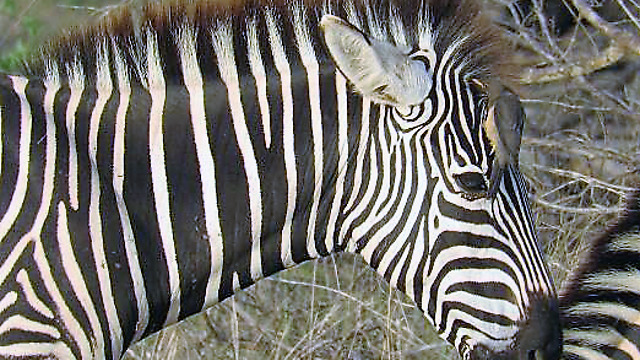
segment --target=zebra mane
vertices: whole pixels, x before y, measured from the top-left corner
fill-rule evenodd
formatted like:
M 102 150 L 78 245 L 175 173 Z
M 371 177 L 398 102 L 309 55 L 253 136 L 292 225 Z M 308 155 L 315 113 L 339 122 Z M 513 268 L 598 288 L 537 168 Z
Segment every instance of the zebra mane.
M 583 296 L 583 282 L 595 274 L 616 270 L 629 270 L 640 271 L 640 254 L 637 249 L 640 244 L 640 190 L 636 190 L 627 197 L 625 208 L 616 220 L 599 236 L 594 239 L 590 245 L 589 249 L 581 260 L 578 268 L 573 272 L 565 283 L 560 294 L 561 304 L 572 303 L 576 297 Z
M 90 81 L 96 81 L 96 66 L 107 58 L 111 75 L 117 71 L 114 59 L 124 63 L 133 82 L 146 83 L 145 63 L 149 36 L 155 37 L 165 77 L 168 83 L 181 81 L 180 56 L 177 42 L 184 31 L 194 37 L 199 65 L 206 80 L 218 77 L 214 53 L 211 47 L 212 32 L 222 23 L 230 24 L 233 31 L 235 50 L 240 75 L 248 73 L 245 29 L 250 18 L 258 23 L 258 39 L 267 37 L 263 16 L 264 9 L 269 8 L 282 34 L 283 45 L 290 56 L 297 45 L 292 27 L 296 11 L 302 10 L 313 46 L 320 63 L 330 61 L 317 26 L 321 13 L 331 13 L 346 19 L 364 19 L 360 25 L 362 31 L 395 43 L 406 42 L 405 46 L 414 47 L 427 35 L 437 54 L 442 57 L 451 45 L 455 43 L 454 60 L 463 63 L 469 75 L 485 83 L 495 83 L 497 78 L 504 84 L 513 85 L 514 66 L 504 41 L 475 0 L 323 0 L 275 0 L 205 1 L 181 0 L 172 4 L 150 4 L 143 9 L 141 15 L 135 16 L 130 9 L 123 7 L 96 24 L 72 30 L 46 44 L 37 55 L 25 63 L 23 73 L 28 76 L 45 77 L 53 70 L 63 81 L 71 76 L 70 71 L 79 72 Z M 266 72 L 273 71 L 273 64 L 266 63 Z M 263 45 L 262 52 L 268 53 Z

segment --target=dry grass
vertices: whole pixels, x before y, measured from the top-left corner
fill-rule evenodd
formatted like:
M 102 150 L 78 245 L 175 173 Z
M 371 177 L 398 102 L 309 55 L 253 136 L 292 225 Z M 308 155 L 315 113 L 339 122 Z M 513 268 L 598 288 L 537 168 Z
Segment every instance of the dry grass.
M 618 211 L 623 193 L 640 184 L 640 80 L 636 75 L 640 68 L 638 40 L 640 29 L 639 9 L 629 0 L 604 1 L 602 8 L 590 7 L 582 0 L 566 0 L 577 5 L 573 10 L 575 17 L 583 20 L 559 37 L 555 31 L 552 17 L 541 11 L 541 0 L 532 0 L 534 10 L 525 17 L 518 17 L 511 0 L 485 0 L 491 7 L 518 49 L 521 61 L 526 70 L 523 75 L 523 99 L 528 118 L 520 165 L 529 181 L 541 242 L 558 285 L 571 270 L 588 243 Z M 445 359 L 457 358 L 451 348 L 436 337 L 430 326 L 405 296 L 393 290 L 357 258 L 346 255 L 306 264 L 264 281 L 209 310 L 136 345 L 127 354 L 127 359 Z M 71 11 L 75 18 L 100 14 L 106 1 L 95 0 L 91 4 L 94 8 L 69 8 L 73 0 L 30 0 L 12 16 L 0 16 L 4 26 L 12 31 L 0 44 L 5 54 L 12 52 L 10 45 L 25 34 L 23 27 L 25 17 L 36 19 L 43 29 L 37 35 L 26 31 L 26 36 L 37 37 L 63 24 L 50 24 L 48 11 Z M 62 4 L 68 7 L 61 10 L 55 6 Z

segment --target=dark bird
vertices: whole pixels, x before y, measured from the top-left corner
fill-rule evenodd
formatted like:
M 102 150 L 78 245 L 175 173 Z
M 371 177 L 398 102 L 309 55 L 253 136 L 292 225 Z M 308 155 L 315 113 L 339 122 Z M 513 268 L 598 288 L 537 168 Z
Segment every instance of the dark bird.
M 511 165 L 518 165 L 520 148 L 525 114 L 518 95 L 505 88 L 494 101 L 488 112 L 485 127 L 488 136 L 493 146 L 495 152 L 495 156 L 490 179 L 489 195 L 492 199 L 497 191 L 505 171 Z

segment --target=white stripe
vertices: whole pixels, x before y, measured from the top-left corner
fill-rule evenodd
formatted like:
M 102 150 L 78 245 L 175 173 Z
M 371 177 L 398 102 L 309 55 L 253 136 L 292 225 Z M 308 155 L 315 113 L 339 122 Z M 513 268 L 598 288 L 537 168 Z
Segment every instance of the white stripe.
M 75 357 L 71 350 L 63 341 L 58 341 L 54 343 L 21 343 L 4 346 L 0 346 L 0 356 L 5 356 L 11 358 L 25 356 L 41 357 L 57 359 L 75 359 Z
M 2 129 L 2 119 L 3 109 L 1 105 L 0 106 L 0 159 L 2 159 L 3 152 L 3 148 Z M 0 161 L 0 178 L 2 175 L 2 161 Z
M 323 165 L 324 161 L 323 156 L 323 139 L 322 116 L 320 105 L 321 100 L 320 93 L 319 65 L 312 45 L 304 12 L 300 5 L 294 5 L 294 30 L 301 59 L 307 74 L 308 80 L 308 99 L 310 107 L 314 160 L 314 174 L 313 195 L 307 232 L 307 251 L 310 257 L 315 258 L 319 255 L 315 245 L 315 228 L 323 182 Z M 311 189 L 305 189 L 307 192 Z
M 472 279 L 479 283 L 482 279 L 490 279 L 488 282 L 502 284 L 511 289 L 517 289 L 517 285 L 508 272 L 498 269 L 455 269 L 443 274 L 441 273 L 437 274 L 441 281 L 437 289 L 435 294 L 431 293 L 430 297 L 435 299 L 436 303 L 436 308 L 433 321 L 438 322 L 446 315 L 447 329 L 443 334 L 448 334 L 452 329 L 454 317 L 450 310 L 445 314 L 447 304 L 441 301 L 454 285 L 470 281 L 468 280 Z M 486 332 L 486 329 L 493 329 L 491 333 L 494 338 L 501 338 L 505 339 L 513 337 L 517 331 L 516 322 L 509 326 L 491 323 L 482 319 L 477 319 L 468 313 L 468 324 L 476 326 Z M 521 315 L 521 311 L 519 306 L 509 306 L 503 308 L 501 312 L 502 315 L 511 319 L 518 319 Z M 427 284 L 433 284 L 435 280 L 431 278 L 427 280 Z M 427 293 L 429 292 L 430 286 L 425 286 Z M 484 325 L 475 325 L 476 322 Z M 503 302 L 510 305 L 511 303 Z
M 42 180 L 43 184 L 40 206 L 38 210 L 33 224 L 30 233 L 27 237 L 39 237 L 45 221 L 49 214 L 53 193 L 56 163 L 56 153 L 57 149 L 56 128 L 54 114 L 55 97 L 60 87 L 58 73 L 54 68 L 49 66 L 44 84 L 46 90 L 44 95 L 43 108 L 45 117 L 46 129 L 46 153 L 44 161 L 44 175 Z
M 165 104 L 166 90 L 163 72 L 158 52 L 157 35 L 148 29 L 146 36 L 148 85 L 151 98 L 151 106 L 149 118 L 149 153 L 151 166 L 152 184 L 155 202 L 155 208 L 168 271 L 170 292 L 169 307 L 164 326 L 177 322 L 179 316 L 181 292 L 178 263 L 171 220 L 171 215 L 168 184 L 165 165 L 165 157 L 163 137 L 163 113 Z
M 452 291 L 443 294 L 442 297 L 438 298 L 438 302 L 445 303 L 458 303 L 467 305 L 475 310 L 484 312 L 488 314 L 499 314 L 510 319 L 515 325 L 520 319 L 520 310 L 517 305 L 509 301 L 502 299 L 498 299 L 487 297 L 462 290 Z M 499 329 L 504 327 L 504 325 L 496 325 L 496 330 L 499 331 Z M 493 284 L 493 282 L 487 280 L 486 285 Z M 496 332 L 491 334 L 498 336 L 501 334 Z M 483 331 L 487 332 L 487 328 L 482 328 Z M 483 282 L 475 282 L 479 284 Z
M 611 243 L 607 244 L 607 248 L 609 251 L 618 252 L 626 251 L 633 252 L 637 252 L 640 247 L 640 232 L 630 232 L 632 233 L 627 233 L 619 234 Z
M 640 326 L 640 310 L 628 306 L 623 304 L 604 302 L 588 302 L 584 303 L 579 303 L 563 310 L 564 313 L 577 317 L 594 316 L 605 316 L 617 319 L 619 323 L 621 321 L 637 326 Z
M 0 334 L 5 334 L 14 330 L 18 330 L 26 332 L 32 332 L 47 335 L 55 339 L 60 339 L 60 333 L 58 329 L 53 326 L 37 322 L 21 315 L 14 315 L 4 320 L 0 326 Z
M 563 353 L 567 354 L 571 354 L 579 357 L 584 359 L 593 360 L 612 360 L 611 358 L 600 352 L 594 349 L 589 348 L 584 346 L 574 345 L 563 345 Z
M 411 250 L 411 245 L 407 244 L 402 252 L 401 256 L 399 260 L 395 265 L 392 271 L 389 281 L 390 286 L 394 288 L 398 288 L 398 280 L 401 274 L 403 266 L 407 260 L 407 256 Z M 387 271 L 390 264 L 388 263 L 381 263 L 378 269 L 378 273 L 384 275 Z M 397 253 L 401 251 L 401 247 L 398 247 L 397 250 L 393 250 L 393 257 L 397 256 Z M 385 255 L 386 258 L 391 251 L 392 253 L 392 248 L 390 248 Z M 397 243 L 401 243 L 401 241 L 395 240 L 394 245 Z M 419 243 L 421 239 L 417 238 L 415 241 Z M 419 223 L 422 224 L 422 222 Z
M 104 357 L 104 348 L 92 349 L 98 352 L 96 355 L 89 346 L 90 342 L 83 330 L 66 303 L 59 290 L 53 277 L 46 257 L 44 248 L 41 239 L 33 239 L 35 244 L 33 255 L 37 268 L 47 291 L 51 297 L 57 309 L 57 317 L 67 330 L 66 332 L 71 339 L 75 342 L 78 347 L 83 358 L 97 358 Z M 118 353 L 113 355 L 117 357 L 121 354 Z
M 200 69 L 197 60 L 197 55 L 194 35 L 192 28 L 184 27 L 179 34 L 179 40 L 180 54 L 185 85 L 190 97 L 191 124 L 193 128 L 194 138 L 199 166 L 206 226 L 210 250 L 210 271 L 206 289 L 204 307 L 214 304 L 218 299 L 218 293 L 221 281 L 223 253 L 223 245 L 221 227 L 219 218 L 215 169 L 215 164 L 210 146 L 204 102 L 204 86 Z
M 361 128 L 359 139 L 359 143 L 357 155 L 356 166 L 351 194 L 346 206 L 347 212 L 352 211 L 362 184 L 364 161 L 366 155 L 366 151 L 369 140 L 370 110 L 371 100 L 365 97 L 361 99 L 362 103 Z
M 588 275 L 583 281 L 581 288 L 587 291 L 623 291 L 635 294 L 640 295 L 640 287 L 637 285 L 640 284 L 640 272 L 631 268 L 629 270 L 607 271 L 599 272 Z
M 340 213 L 343 198 L 346 173 L 348 158 L 348 115 L 347 84 L 346 79 L 337 69 L 335 75 L 338 113 L 337 125 L 338 141 L 338 160 L 336 186 L 336 192 L 331 207 L 331 211 L 327 227 L 325 245 L 328 251 L 332 252 L 337 235 L 336 230 L 337 220 Z
M 235 271 L 234 270 L 232 277 L 232 288 L 234 293 L 240 290 L 240 285 L 238 273 Z
M 512 249 L 517 261 L 521 270 L 516 272 L 521 283 L 521 293 L 524 295 L 523 300 L 524 307 L 528 307 L 530 299 L 527 294 L 536 292 L 536 285 L 538 277 L 532 274 L 532 269 L 526 247 L 519 249 L 516 248 L 512 238 L 506 238 L 506 244 Z M 492 217 L 498 220 L 497 222 L 502 229 L 512 229 L 514 230 L 521 229 L 518 225 L 514 223 L 513 217 L 518 221 L 519 216 L 513 216 L 512 212 L 513 204 L 510 197 L 500 196 L 493 202 L 493 206 L 499 205 L 499 210 L 491 212 Z M 504 237 L 495 235 L 492 238 L 499 239 Z M 524 282 L 519 278 L 524 275 Z
M 32 240 L 24 237 L 11 249 L 11 252 L 5 257 L 3 262 L 0 265 L 0 288 L 8 278 L 9 274 L 13 271 L 15 265 L 22 255 L 25 249 Z
M 295 158 L 295 139 L 293 117 L 293 98 L 291 86 L 291 74 L 290 69 L 282 43 L 278 24 L 276 24 L 271 12 L 267 9 L 265 15 L 271 48 L 276 68 L 280 75 L 282 90 L 282 106 L 283 140 L 285 170 L 285 174 L 287 182 L 287 210 L 282 234 L 281 255 L 281 259 L 285 267 L 292 267 L 295 263 L 292 257 L 292 247 L 291 242 L 293 222 L 293 217 L 295 209 L 297 193 L 297 172 Z
M 462 67 L 456 67 L 453 71 L 453 81 L 456 93 L 455 100 L 457 104 L 455 105 L 459 110 L 458 114 L 460 118 L 455 120 L 462 130 L 460 137 L 464 137 L 470 141 L 473 137 L 469 126 L 473 123 L 472 119 L 462 118 L 466 115 L 464 111 L 465 107 L 463 100 L 463 97 L 471 98 L 469 87 L 461 88 L 461 82 L 465 81 L 461 79 L 461 75 Z M 482 147 L 471 146 L 471 150 L 476 158 L 480 158 L 478 154 L 482 152 Z M 487 169 L 487 164 L 486 160 L 489 156 L 483 156 L 483 162 L 480 166 L 485 174 Z M 473 107 L 473 101 L 468 101 L 472 106 L 469 110 L 471 114 L 475 114 Z M 466 164 L 474 164 L 470 160 Z M 450 71 L 446 76 L 451 76 Z M 465 156 L 465 160 L 468 160 L 467 156 Z M 460 152 L 466 154 L 466 152 Z
M 427 277 L 423 274 L 416 274 L 419 265 L 421 261 L 425 256 L 425 247 L 427 240 L 425 232 L 425 225 L 426 221 L 422 220 L 419 226 L 416 242 L 410 259 L 410 263 L 407 271 L 405 283 L 405 292 L 412 300 L 416 301 L 415 286 L 416 278 L 423 279 Z M 426 267 L 422 270 L 426 273 L 427 269 Z M 422 286 L 425 286 L 424 282 Z
M 257 32 L 257 23 L 255 19 L 247 21 L 246 29 L 247 33 L 247 47 L 249 62 L 252 74 L 256 83 L 256 88 L 258 97 L 258 101 L 263 127 L 266 148 L 269 149 L 271 144 L 271 128 L 270 111 L 267 94 L 267 79 L 259 44 Z
M 108 57 L 105 43 L 99 45 L 97 56 L 96 83 L 97 98 L 90 118 L 89 137 L 88 141 L 91 170 L 91 196 L 89 208 L 89 223 L 92 251 L 94 257 L 99 285 L 110 334 L 112 352 L 116 358 L 122 353 L 122 330 L 112 291 L 112 282 L 106 257 L 103 235 L 101 211 L 100 206 L 101 190 L 100 177 L 97 160 L 98 148 L 98 139 L 102 114 L 105 106 L 112 94 L 112 85 L 109 70 Z
M 345 231 L 349 229 L 351 225 L 365 210 L 375 196 L 380 196 L 380 194 L 375 194 L 376 188 L 376 184 L 380 175 L 378 168 L 378 157 L 383 155 L 377 153 L 376 147 L 372 144 L 370 147 L 362 146 L 358 149 L 364 151 L 358 157 L 362 162 L 357 163 L 358 168 L 355 176 L 353 190 L 351 198 L 353 208 L 348 209 L 349 214 L 344 223 L 344 226 L 342 230 L 341 239 L 345 237 Z M 373 218 L 369 218 L 361 223 L 358 227 L 353 229 L 353 231 L 347 251 L 355 251 L 356 244 L 360 237 L 370 230 Z M 365 184 L 362 177 L 364 171 L 364 158 L 368 158 L 369 167 L 369 177 Z M 373 142 L 369 137 L 369 131 L 367 125 L 367 135 L 361 134 L 361 141 L 368 143 Z M 364 114 L 362 122 L 369 123 L 369 110 L 367 105 Z M 379 121 L 383 121 L 384 113 L 385 110 L 381 106 Z M 364 193 L 359 199 L 356 195 L 360 192 L 360 189 L 364 189 Z M 377 246 L 368 240 L 367 246 Z M 364 99 L 365 104 L 369 104 L 371 100 Z M 366 261 L 371 261 L 364 254 Z M 375 213 L 369 214 L 375 217 Z M 364 153 L 368 150 L 368 154 Z M 358 183 L 357 187 L 354 185 Z
M 402 248 L 403 242 L 396 239 L 408 239 L 413 231 L 413 226 L 421 217 L 421 212 L 424 201 L 429 195 L 427 185 L 428 175 L 425 168 L 425 164 L 424 155 L 422 149 L 412 148 L 410 141 L 406 141 L 406 152 L 408 157 L 416 156 L 406 162 L 405 167 L 405 179 L 404 192 L 401 196 L 401 200 L 398 206 L 398 210 L 393 215 L 376 233 L 372 238 L 370 242 L 377 243 L 383 241 L 387 236 L 391 234 L 401 221 L 403 217 L 406 217 L 402 230 L 393 243 L 388 249 L 381 260 L 378 271 L 382 273 L 389 265 L 398 251 Z M 417 180 L 415 193 L 411 194 L 413 186 L 413 174 L 417 172 Z M 412 203 L 410 203 L 410 195 L 413 195 Z M 424 239 L 416 239 L 416 241 L 421 241 Z M 426 181 L 419 181 L 423 179 Z
M 454 342 L 454 348 L 459 349 L 461 344 L 462 340 L 466 338 L 470 339 L 474 339 L 476 344 L 483 344 L 486 348 L 491 349 L 497 352 L 500 352 L 500 350 L 505 350 L 509 349 L 513 342 L 513 339 L 501 339 L 497 340 L 473 328 L 461 327 L 457 328 L 456 336 Z M 449 335 L 441 334 L 440 337 L 445 338 Z M 462 322 L 466 322 L 463 318 Z
M 451 332 L 456 328 L 456 339 L 463 339 L 470 333 L 472 333 L 471 338 L 496 351 L 507 347 L 512 344 L 513 340 L 517 333 L 518 329 L 517 325 L 507 326 L 496 323 L 486 320 L 474 317 L 470 314 L 457 308 L 451 308 L 448 312 L 444 329 L 440 336 L 445 339 L 451 336 Z M 456 323 L 464 324 L 468 326 L 453 327 Z
M 636 345 L 631 342 L 628 338 L 621 334 L 613 328 L 602 328 L 598 329 L 584 329 L 563 331 L 563 339 L 573 342 L 578 341 L 583 344 L 591 344 L 595 347 L 605 346 L 615 348 L 618 350 L 626 353 L 630 359 L 640 359 L 640 352 Z
M 398 143 L 399 145 L 402 138 L 400 134 L 396 135 L 396 130 L 394 125 L 390 123 L 394 120 L 385 118 L 381 116 L 378 126 L 377 144 L 380 149 L 380 160 L 382 164 L 382 178 L 380 181 L 380 192 L 376 197 L 372 210 L 373 218 L 367 223 L 378 222 L 391 211 L 395 201 L 387 199 L 395 199 L 399 196 L 398 193 L 400 189 L 401 173 L 403 169 L 403 164 L 401 160 Z M 386 138 L 385 133 L 388 129 L 392 135 L 391 139 L 392 143 L 388 144 Z M 397 160 L 392 168 L 391 160 L 393 156 Z M 394 183 L 392 188 L 391 179 L 391 173 L 394 173 Z M 382 206 L 385 200 L 388 200 L 385 207 Z
M 506 209 L 502 209 L 506 221 L 508 221 L 508 228 L 513 230 L 516 236 L 511 240 L 509 245 L 513 248 L 515 253 L 522 252 L 522 263 L 531 275 L 531 283 L 530 292 L 536 292 L 541 291 L 542 293 L 553 294 L 551 283 L 547 276 L 543 262 L 540 256 L 535 233 L 533 231 L 531 221 L 528 217 L 528 213 L 525 211 L 526 207 L 525 202 L 529 200 L 520 197 L 521 192 L 516 190 L 514 193 L 516 198 L 515 199 L 511 196 L 500 196 L 500 198 L 505 200 Z M 512 211 L 519 208 L 525 216 L 525 219 Z M 516 246 L 518 245 L 523 250 L 517 251 Z M 492 217 L 496 218 L 498 216 L 494 213 Z M 518 237 L 521 233 L 524 237 L 522 238 Z M 513 182 L 518 186 L 514 178 Z M 543 278 L 546 281 L 538 281 Z M 501 188 L 505 185 L 503 181 Z
M 15 304 L 17 300 L 17 294 L 15 291 L 11 291 L 7 293 L 6 293 L 4 297 L 0 300 L 0 314 L 4 313 L 7 309 Z
M 9 76 L 12 81 L 14 90 L 20 100 L 21 108 L 20 116 L 21 118 L 18 173 L 15 188 L 6 212 L 0 221 L 0 239 L 4 238 L 11 229 L 18 216 L 23 204 L 27 189 L 28 181 L 31 145 L 32 117 L 30 105 L 27 100 L 25 92 L 28 81 L 25 77 Z
M 70 208 L 77 211 L 79 207 L 78 192 L 78 166 L 76 142 L 76 114 L 84 89 L 84 76 L 82 68 L 77 59 L 69 70 L 68 68 L 69 87 L 70 93 L 66 111 L 66 124 L 69 150 L 69 155 L 68 159 L 69 163 L 68 175 L 69 197 Z
M 514 259 L 520 265 L 517 267 L 523 270 L 517 272 L 519 284 L 521 291 L 518 293 L 524 295 L 520 301 L 522 301 L 523 308 L 529 307 L 530 298 L 526 295 L 534 289 L 534 281 L 532 280 L 530 268 L 526 262 L 525 255 L 522 251 L 513 248 L 516 259 Z M 510 207 L 505 205 L 503 197 L 499 196 L 494 202 L 493 206 L 498 206 L 500 210 L 493 211 L 492 215 L 500 228 L 505 229 L 514 228 L 512 222 L 508 217 L 509 211 Z M 511 248 L 514 246 L 510 238 L 506 238 L 500 235 L 493 235 L 492 237 L 501 241 L 506 244 Z
M 377 166 L 378 159 L 379 154 L 374 146 L 372 146 L 368 149 L 369 155 L 368 155 L 370 167 L 368 183 L 363 183 L 362 187 L 366 190 L 363 195 L 351 210 L 344 224 L 350 226 L 365 210 L 375 196 L 380 194 L 375 194 L 376 188 L 376 184 L 380 175 Z M 373 218 L 366 218 L 360 225 L 353 229 L 353 231 L 348 249 L 348 251 L 355 251 L 355 247 L 358 240 L 369 231 L 370 232 Z M 373 250 L 377 246 L 376 242 L 369 240 L 367 243 L 365 249 L 363 249 L 362 254 L 368 263 L 371 259 L 367 254 L 369 250 Z M 349 226 L 345 226 L 342 230 L 347 230 Z M 373 212 L 370 216 L 376 216 Z
M 129 104 L 131 92 L 128 74 L 122 57 L 115 45 L 113 55 L 118 79 L 119 103 L 115 120 L 115 130 L 113 150 L 113 182 L 114 194 L 119 214 L 123 236 L 125 250 L 136 299 L 137 317 L 135 332 L 131 342 L 135 342 L 141 338 L 148 324 L 149 318 L 149 306 L 137 248 L 129 214 L 124 198 L 125 166 L 125 139 L 127 111 Z
M 252 241 L 251 256 L 251 275 L 254 280 L 263 277 L 261 259 L 262 200 L 260 178 L 255 154 L 247 126 L 242 104 L 240 87 L 234 55 L 232 30 L 229 23 L 223 22 L 213 34 L 213 45 L 218 61 L 218 65 L 222 80 L 228 89 L 228 99 L 234 126 L 234 130 L 242 158 L 248 186 L 251 227 L 251 232 L 250 236 Z
M 97 315 L 96 309 L 88 290 L 74 251 L 71 242 L 68 225 L 67 210 L 63 202 L 58 203 L 58 213 L 57 236 L 62 265 L 64 272 L 69 279 L 73 294 L 81 305 L 85 314 L 87 315 L 91 329 L 91 334 L 88 336 L 93 340 L 92 349 L 97 349 L 101 352 L 104 351 L 104 343 L 102 327 Z M 97 356 L 95 353 L 91 356 Z
M 53 314 L 47 305 L 45 305 L 35 292 L 25 269 L 21 269 L 18 273 L 16 278 L 17 282 L 21 285 L 22 291 L 25 297 L 31 308 L 46 317 L 52 319 L 54 315 Z
M 520 220 L 524 220 L 525 235 L 533 255 L 529 260 L 534 262 L 534 266 L 538 272 L 537 279 L 541 278 L 545 280 L 536 282 L 545 286 L 542 291 L 556 297 L 556 292 L 553 280 L 546 266 L 546 259 L 544 259 L 543 254 L 538 244 L 537 233 L 535 229 L 533 213 L 530 208 L 529 199 L 526 190 L 526 185 L 521 174 L 519 172 L 509 171 L 509 173 L 517 187 L 524 190 L 520 191 L 516 191 L 516 200 L 520 207 L 520 208 L 524 215 L 524 219 L 520 218 Z M 500 187 L 505 186 L 503 182 Z

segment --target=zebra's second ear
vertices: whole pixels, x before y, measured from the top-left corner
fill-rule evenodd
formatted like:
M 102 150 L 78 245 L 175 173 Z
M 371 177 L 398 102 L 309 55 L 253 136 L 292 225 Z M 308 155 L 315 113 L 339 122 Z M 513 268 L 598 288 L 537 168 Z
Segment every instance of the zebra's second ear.
M 330 15 L 324 15 L 320 24 L 323 31 L 326 45 L 338 68 L 356 88 L 361 93 L 377 102 L 398 107 L 404 107 L 423 103 L 431 87 L 431 72 L 428 61 L 423 57 L 413 59 L 408 53 L 408 49 L 401 49 L 394 45 L 386 42 L 370 38 L 354 26 L 338 17 Z

